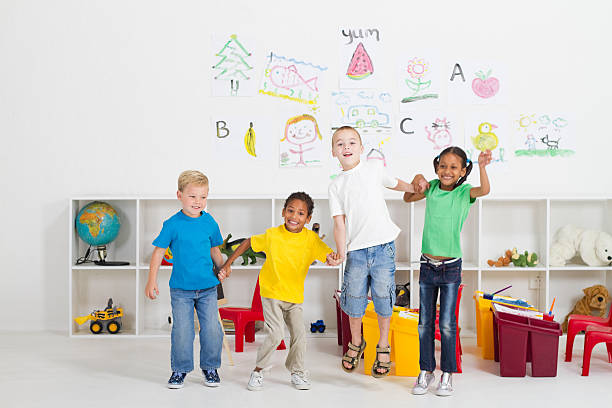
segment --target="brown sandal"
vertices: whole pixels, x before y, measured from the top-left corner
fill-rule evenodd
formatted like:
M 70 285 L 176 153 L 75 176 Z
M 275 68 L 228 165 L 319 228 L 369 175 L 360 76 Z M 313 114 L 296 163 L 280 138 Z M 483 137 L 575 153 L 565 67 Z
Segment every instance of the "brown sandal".
M 360 346 L 356 346 L 350 342 L 348 344 L 348 348 L 358 353 L 357 356 L 352 357 L 348 355 L 348 350 L 344 355 L 342 359 L 341 365 L 344 371 L 349 373 L 354 371 L 358 368 L 360 360 L 366 347 L 366 343 L 362 336 Z M 344 361 L 348 363 L 352 366 L 348 368 L 344 365 Z
M 378 378 L 384 377 L 389 375 L 391 366 L 391 361 L 387 362 L 382 362 L 378 360 L 378 354 L 390 354 L 391 350 L 390 346 L 386 347 L 379 347 L 377 344 L 376 351 L 376 359 L 372 367 L 371 373 L 373 377 Z M 383 372 L 379 372 L 380 369 L 384 370 Z

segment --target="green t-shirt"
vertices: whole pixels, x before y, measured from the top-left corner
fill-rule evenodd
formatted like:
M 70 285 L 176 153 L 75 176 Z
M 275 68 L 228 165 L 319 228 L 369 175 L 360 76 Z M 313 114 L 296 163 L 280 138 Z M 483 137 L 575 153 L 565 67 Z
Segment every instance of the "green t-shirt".
M 472 187 L 470 184 L 463 184 L 450 191 L 440 190 L 438 178 L 430 181 L 430 188 L 425 192 L 426 200 L 426 206 L 424 228 L 422 242 L 422 252 L 431 255 L 457 258 L 462 257 L 460 235 L 463 224 L 468 214 L 470 206 L 475 202 L 475 198 L 470 198 L 470 191 Z

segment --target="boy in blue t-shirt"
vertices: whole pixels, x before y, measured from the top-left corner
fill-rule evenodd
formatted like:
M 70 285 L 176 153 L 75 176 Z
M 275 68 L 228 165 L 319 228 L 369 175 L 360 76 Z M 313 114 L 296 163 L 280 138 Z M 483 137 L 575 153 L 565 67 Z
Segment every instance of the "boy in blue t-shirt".
M 205 378 L 205 385 L 215 387 L 221 383 L 216 369 L 220 367 L 223 336 L 223 331 L 218 319 L 217 284 L 232 272 L 229 266 L 220 270 L 217 278 L 214 271 L 214 266 L 221 267 L 223 260 L 219 247 L 223 241 L 218 225 L 211 215 L 204 211 L 209 190 L 208 179 L 202 172 L 189 170 L 179 175 L 177 197 L 182 202 L 182 209 L 163 223 L 163 227 L 159 235 L 153 242 L 155 248 L 151 257 L 148 281 L 145 290 L 146 296 L 154 300 L 159 293 L 157 275 L 165 250 L 169 247 L 173 255 L 173 267 L 169 282 L 170 290 L 173 322 L 171 336 L 171 364 L 172 374 L 168 382 L 168 388 L 182 388 L 186 374 L 193 370 L 194 312 L 195 307 L 200 325 L 199 337 L 200 343 L 200 367 Z

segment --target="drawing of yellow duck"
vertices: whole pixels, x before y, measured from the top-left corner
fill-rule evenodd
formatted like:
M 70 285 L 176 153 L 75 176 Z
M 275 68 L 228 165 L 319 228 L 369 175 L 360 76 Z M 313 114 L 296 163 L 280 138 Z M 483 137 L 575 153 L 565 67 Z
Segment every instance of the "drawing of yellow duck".
M 498 144 L 498 137 L 491 131 L 497 128 L 497 126 L 488 122 L 482 122 L 478 127 L 479 134 L 475 137 L 471 137 L 473 144 L 475 148 L 481 151 L 492 150 L 496 148 Z

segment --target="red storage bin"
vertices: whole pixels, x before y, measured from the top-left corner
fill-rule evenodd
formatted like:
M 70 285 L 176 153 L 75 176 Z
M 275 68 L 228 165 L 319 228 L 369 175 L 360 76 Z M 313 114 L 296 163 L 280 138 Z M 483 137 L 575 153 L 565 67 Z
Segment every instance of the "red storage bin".
M 494 307 L 494 338 L 495 360 L 500 362 L 500 375 L 506 377 L 522 377 L 526 375 L 526 363 L 531 360 L 533 377 L 554 377 L 557 373 L 558 347 L 559 338 L 562 333 L 559 323 L 500 311 Z
M 529 322 L 531 327 L 530 334 L 532 365 L 532 377 L 555 377 L 557 373 L 558 350 L 559 338 L 562 333 L 559 323 L 552 321 L 548 321 L 537 319 L 530 319 Z
M 526 368 L 529 334 L 529 326 L 527 317 L 502 312 L 494 311 L 494 337 L 495 361 L 500 361 L 500 375 L 503 377 L 524 377 L 526 374 Z
M 494 362 L 500 362 L 499 353 L 499 339 L 497 319 L 495 318 L 494 314 L 493 325 L 493 332 L 494 354 Z M 507 318 L 517 323 L 522 323 L 527 324 L 526 317 L 514 315 L 507 313 L 504 314 L 509 316 Z M 526 362 L 531 362 L 531 353 L 530 340 L 528 335 L 527 339 L 526 358 Z

